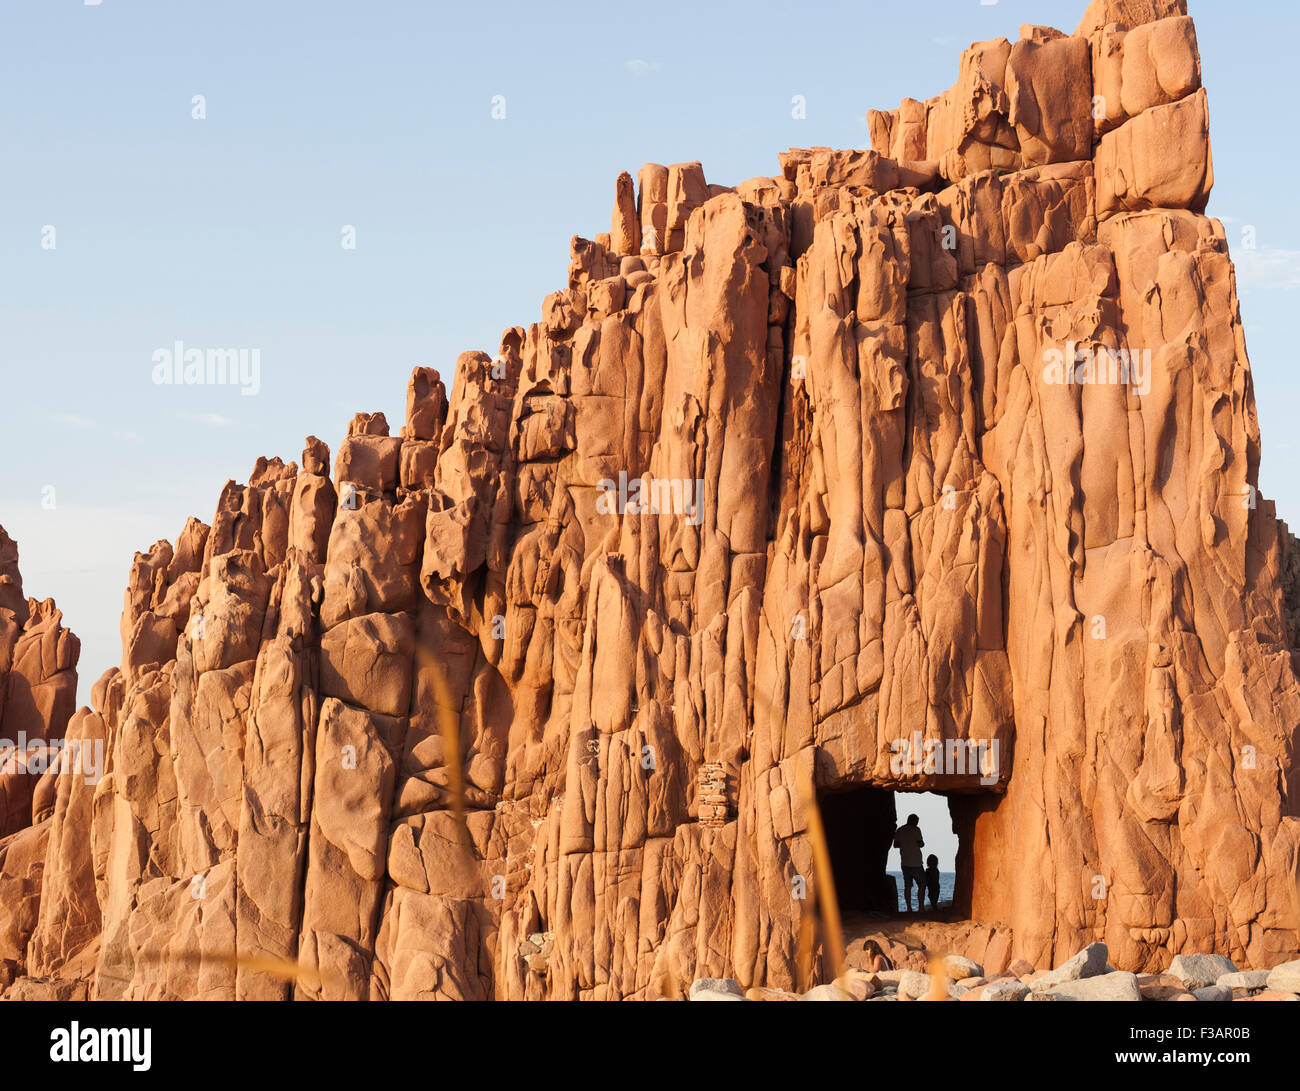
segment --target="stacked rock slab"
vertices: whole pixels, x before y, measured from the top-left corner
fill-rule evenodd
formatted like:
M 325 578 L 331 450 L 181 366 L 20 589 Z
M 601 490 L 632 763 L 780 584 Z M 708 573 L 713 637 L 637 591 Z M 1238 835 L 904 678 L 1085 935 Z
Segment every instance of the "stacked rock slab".
M 300 465 L 261 460 L 246 485 L 227 484 L 214 518 L 135 558 L 123 618 L 123 664 L 101 679 L 77 723 L 109 740 L 109 773 L 92 792 L 61 793 L 50 836 L 94 892 L 45 866 L 34 938 L 15 961 L 21 995 L 83 987 L 99 998 L 653 998 L 705 977 L 792 988 L 800 924 L 817 896 L 803 787 L 946 790 L 965 843 L 959 899 L 999 949 L 964 952 L 994 972 L 1011 957 L 1049 966 L 1098 939 L 1121 970 L 1164 969 L 1176 953 L 1216 951 L 1253 968 L 1284 962 L 1297 948 L 1297 683 L 1292 661 L 1297 559 L 1271 505 L 1257 496 L 1259 437 L 1232 267 L 1222 226 L 1202 215 L 1213 174 L 1194 32 L 1179 0 L 1097 0 L 1073 35 L 1042 27 L 968 49 L 949 92 L 870 116 L 874 151 L 790 150 L 778 175 L 724 188 L 692 162 L 619 175 L 610 233 L 573 241 L 567 287 L 544 300 L 540 322 L 505 330 L 498 354 L 462 353 L 450 393 L 428 368 L 410 377 L 405 424 L 395 437 L 381 414 L 357 414 L 331 471 L 325 445 L 310 438 Z M 914 737 L 998 754 L 991 769 L 898 771 L 894 745 Z M 1075 370 L 1078 349 L 1133 369 L 1099 383 Z M 59 942 L 69 912 L 94 936 Z

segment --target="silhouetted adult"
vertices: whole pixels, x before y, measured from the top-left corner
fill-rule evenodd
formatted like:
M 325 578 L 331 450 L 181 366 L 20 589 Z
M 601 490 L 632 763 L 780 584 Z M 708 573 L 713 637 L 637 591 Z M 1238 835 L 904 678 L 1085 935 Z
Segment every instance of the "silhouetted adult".
M 895 834 L 893 843 L 900 851 L 902 869 L 904 880 L 904 899 L 906 911 L 911 911 L 911 887 L 915 883 L 917 890 L 917 911 L 924 909 L 925 873 L 921 849 L 925 845 L 919 826 L 919 815 L 910 814 L 906 824 L 898 828 Z

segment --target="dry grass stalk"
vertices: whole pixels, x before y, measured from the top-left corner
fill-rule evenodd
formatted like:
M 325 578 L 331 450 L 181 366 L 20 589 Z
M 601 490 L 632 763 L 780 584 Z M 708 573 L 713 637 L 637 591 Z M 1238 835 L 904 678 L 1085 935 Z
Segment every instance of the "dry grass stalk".
M 821 917 L 824 952 L 830 963 L 830 976 L 833 981 L 843 977 L 845 956 L 842 927 L 831 867 L 829 852 L 810 772 L 805 772 L 800 777 L 799 786 L 804 806 L 807 831 L 813 854 L 817 901 Z
M 663 999 L 679 1000 L 684 998 L 681 983 L 673 967 L 672 959 L 668 958 L 666 962 L 665 971 L 660 980 L 660 994 Z
M 332 989 L 341 988 L 341 983 L 333 976 L 299 962 L 262 953 L 243 955 L 225 952 L 183 951 L 170 952 L 144 950 L 136 955 L 139 961 L 157 964 L 177 963 L 204 966 L 224 966 L 237 970 L 263 974 L 281 980 L 299 983 L 307 990 L 318 993 L 326 984 Z
M 946 962 L 942 956 L 932 955 L 929 961 L 929 971 L 931 982 L 931 989 L 922 999 L 926 1001 L 945 1001 L 948 997 L 948 988 L 949 982 Z
M 435 707 L 452 801 L 452 808 L 456 821 L 468 836 L 465 813 L 464 776 L 461 761 L 459 730 L 459 718 L 455 711 L 450 689 L 443 671 L 430 649 L 417 642 L 415 656 L 418 668 L 427 670 L 435 692 Z

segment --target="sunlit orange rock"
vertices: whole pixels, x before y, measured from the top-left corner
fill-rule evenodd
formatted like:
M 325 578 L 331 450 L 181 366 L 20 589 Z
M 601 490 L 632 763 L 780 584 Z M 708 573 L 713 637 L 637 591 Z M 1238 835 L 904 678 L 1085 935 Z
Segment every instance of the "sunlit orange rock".
M 97 998 L 607 998 L 682 995 L 697 978 L 734 978 L 751 991 L 795 988 L 799 924 L 818 896 L 802 777 L 816 783 L 847 910 L 893 898 L 882 877 L 900 789 L 947 791 L 960 842 L 955 926 L 932 932 L 993 973 L 1051 968 L 1101 939 L 1116 970 L 1161 972 L 1178 952 L 1217 952 L 1256 969 L 1295 959 L 1298 943 L 1295 616 L 1300 555 L 1258 487 L 1259 432 L 1231 261 L 1221 224 L 1202 215 L 1213 176 L 1195 33 L 1180 0 L 1095 0 L 1074 35 L 1039 26 L 964 51 L 952 89 L 869 116 L 874 150 L 790 149 L 776 175 L 722 187 L 697 163 L 647 164 L 615 182 L 610 234 L 573 240 L 568 280 L 529 326 L 507 328 L 495 353 L 462 353 L 448 381 L 417 367 L 399 435 L 380 414 L 357 414 L 335 457 L 312 436 L 299 465 L 261 459 L 246 484 L 228 483 L 213 518 L 134 558 L 122 621 L 123 658 L 69 730 L 107 745 L 107 775 L 18 794 L 2 780 L 0 967 L 19 996 L 82 988 Z M 15 590 L 16 562 L 0 537 L 0 667 L 9 681 L 1 726 L 67 724 L 76 639 Z M 296 981 L 268 971 L 262 956 L 302 964 Z M 831 960 L 816 951 L 813 978 L 830 981 Z

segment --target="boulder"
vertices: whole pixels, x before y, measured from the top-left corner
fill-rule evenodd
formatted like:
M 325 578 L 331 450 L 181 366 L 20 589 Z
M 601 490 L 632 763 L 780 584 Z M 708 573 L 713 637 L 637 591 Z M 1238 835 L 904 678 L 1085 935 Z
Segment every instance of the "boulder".
M 1215 983 L 1219 986 L 1231 989 L 1265 989 L 1270 970 L 1251 970 L 1226 973 L 1219 977 Z
M 982 977 L 984 973 L 983 967 L 974 961 L 961 955 L 948 954 L 944 959 L 944 965 L 945 971 L 950 980 L 956 981 L 976 977 Z
M 1270 970 L 1266 979 L 1266 987 L 1272 991 L 1279 991 L 1300 994 L 1300 958 L 1275 966 Z
M 1056 969 L 1044 973 L 1032 982 L 1032 989 L 1036 992 L 1047 991 L 1061 984 L 1105 974 L 1108 970 L 1107 957 L 1108 953 L 1106 943 L 1094 942 L 1081 950 Z
M 1008 1001 L 1022 1001 L 1030 995 L 1030 987 L 1015 980 L 1002 980 L 992 982 L 983 988 L 980 997 L 981 1001 L 997 1002 Z
M 719 1001 L 746 1000 L 745 992 L 735 978 L 702 978 L 694 981 L 689 990 L 688 999 L 694 1001 Z
M 804 1001 L 850 1001 L 857 999 L 844 989 L 835 984 L 825 984 L 815 987 L 798 998 Z
M 1194 998 L 1199 1001 L 1214 1002 L 1229 1002 L 1233 1000 L 1233 989 L 1217 985 L 1208 985 L 1193 991 Z
M 1179 978 L 1167 973 L 1147 974 L 1138 975 L 1138 988 L 1143 1000 L 1158 1001 L 1172 1001 L 1191 996 L 1191 992 Z
M 1211 954 L 1180 954 L 1174 957 L 1168 970 L 1168 974 L 1178 979 L 1187 989 L 1194 991 L 1216 983 L 1220 977 L 1236 972 L 1237 968 L 1232 961 L 1224 956 Z
M 1054 986 L 1050 989 L 1050 994 L 1062 999 L 1092 1001 L 1140 1001 L 1142 997 L 1138 987 L 1136 975 L 1121 970 L 1094 976 L 1077 978 Z
M 929 995 L 933 988 L 933 980 L 930 975 L 909 970 L 901 972 L 898 981 L 898 993 L 900 999 L 919 1000 Z

